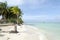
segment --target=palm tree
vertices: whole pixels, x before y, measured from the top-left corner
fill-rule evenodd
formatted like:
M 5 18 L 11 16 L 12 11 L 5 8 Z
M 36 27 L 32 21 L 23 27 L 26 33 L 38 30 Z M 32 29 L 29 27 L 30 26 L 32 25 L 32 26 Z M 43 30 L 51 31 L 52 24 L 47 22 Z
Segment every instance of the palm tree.
M 12 20 L 13 23 L 17 22 L 15 23 L 18 24 L 22 24 L 23 22 L 21 16 L 22 18 L 22 12 L 20 8 L 17 7 L 19 6 L 15 6 L 9 7 L 7 6 L 7 2 L 3 3 L 4 2 L 0 2 L 0 15 L 2 15 L 2 19 L 6 22 L 7 19 L 8 21 L 8 22 Z M 15 32 L 17 32 L 17 26 L 15 26 Z
M 10 7 L 10 11 L 13 15 L 15 20 L 16 19 L 17 19 L 16 22 L 18 25 L 18 20 L 20 16 L 21 18 L 22 14 L 22 13 L 20 9 L 16 6 L 12 7 Z M 17 26 L 15 24 L 15 32 L 17 32 Z M 15 16 L 14 17 L 14 15 L 15 15 Z M 21 22 L 21 24 L 22 24 L 22 23 Z
M 7 2 L 4 3 L 0 2 L 0 15 L 2 15 L 2 19 L 5 21 L 6 21 L 6 17 L 7 11 Z

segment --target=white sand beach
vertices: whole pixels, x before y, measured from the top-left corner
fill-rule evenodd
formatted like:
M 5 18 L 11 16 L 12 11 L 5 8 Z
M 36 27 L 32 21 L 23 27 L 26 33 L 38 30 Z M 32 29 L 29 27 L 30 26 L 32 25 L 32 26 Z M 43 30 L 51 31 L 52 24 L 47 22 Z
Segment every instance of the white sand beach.
M 42 32 L 41 33 L 39 29 L 29 25 L 23 25 L 21 26 L 17 26 L 17 29 L 19 33 L 8 33 L 10 32 L 4 33 L 0 33 L 0 40 L 48 40 L 47 36 Z M 9 31 L 14 30 L 14 26 L 7 26 L 9 27 L 3 27 L 5 28 L 0 27 L 4 30 L 2 31 L 6 30 L 4 31 Z M 2 36 L 1 37 L 1 35 L 2 35 Z

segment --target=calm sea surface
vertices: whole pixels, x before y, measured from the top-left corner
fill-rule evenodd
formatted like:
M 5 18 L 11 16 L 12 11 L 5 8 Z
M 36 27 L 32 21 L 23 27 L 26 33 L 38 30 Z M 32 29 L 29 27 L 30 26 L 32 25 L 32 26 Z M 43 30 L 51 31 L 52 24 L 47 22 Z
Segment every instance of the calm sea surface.
M 36 27 L 45 31 L 49 37 L 47 38 L 50 40 L 60 40 L 60 23 L 54 22 L 55 23 L 50 22 L 46 23 L 47 22 L 41 22 L 39 23 L 26 23 L 28 24 Z

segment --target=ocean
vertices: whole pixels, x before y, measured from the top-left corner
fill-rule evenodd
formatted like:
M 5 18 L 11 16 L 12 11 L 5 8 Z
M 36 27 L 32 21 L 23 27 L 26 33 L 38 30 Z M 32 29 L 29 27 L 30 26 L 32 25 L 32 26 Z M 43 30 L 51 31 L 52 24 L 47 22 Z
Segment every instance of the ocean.
M 39 29 L 40 29 L 44 30 L 48 39 L 49 40 L 60 40 L 60 23 L 58 22 L 39 22 L 37 23 L 27 23 L 25 24 L 31 25 L 38 28 Z

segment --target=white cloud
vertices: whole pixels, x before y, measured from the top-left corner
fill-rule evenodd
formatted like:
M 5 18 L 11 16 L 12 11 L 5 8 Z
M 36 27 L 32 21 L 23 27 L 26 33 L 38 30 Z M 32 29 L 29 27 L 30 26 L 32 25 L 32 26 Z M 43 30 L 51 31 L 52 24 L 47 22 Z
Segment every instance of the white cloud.
M 26 16 L 22 16 L 26 19 L 33 20 L 37 19 L 35 20 L 42 19 L 40 20 L 44 19 L 48 19 L 48 15 L 31 15 L 33 16 L 29 15 L 24 15 Z
M 9 6 L 18 5 L 18 6 L 23 4 L 25 2 L 23 0 L 0 0 L 0 2 L 4 2 L 7 1 L 7 2 Z
M 22 5 L 24 3 L 23 0 L 5 0 L 9 3 L 7 4 L 12 6 L 15 5 Z
M 32 15 L 28 16 L 30 15 L 26 15 L 22 17 L 24 18 L 22 19 L 30 21 L 32 20 L 33 21 L 44 21 L 49 22 L 47 21 L 52 21 L 55 22 L 53 21 L 57 22 L 60 21 L 60 15 L 50 16 L 52 15 Z
M 35 6 L 39 6 L 39 5 L 44 3 L 45 2 L 47 1 L 45 0 L 0 0 L 0 2 L 2 2 L 7 1 L 9 6 L 18 5 L 22 5 L 29 4 L 30 7 L 34 8 Z
M 44 3 L 48 0 L 24 0 L 24 3 L 25 5 L 28 4 L 27 6 L 31 9 L 35 9 L 40 8 L 43 4 L 44 6 Z
M 0 0 L 0 2 L 5 2 L 5 0 Z
M 42 4 L 47 1 L 45 0 L 24 0 L 24 2 L 32 5 L 41 4 Z

